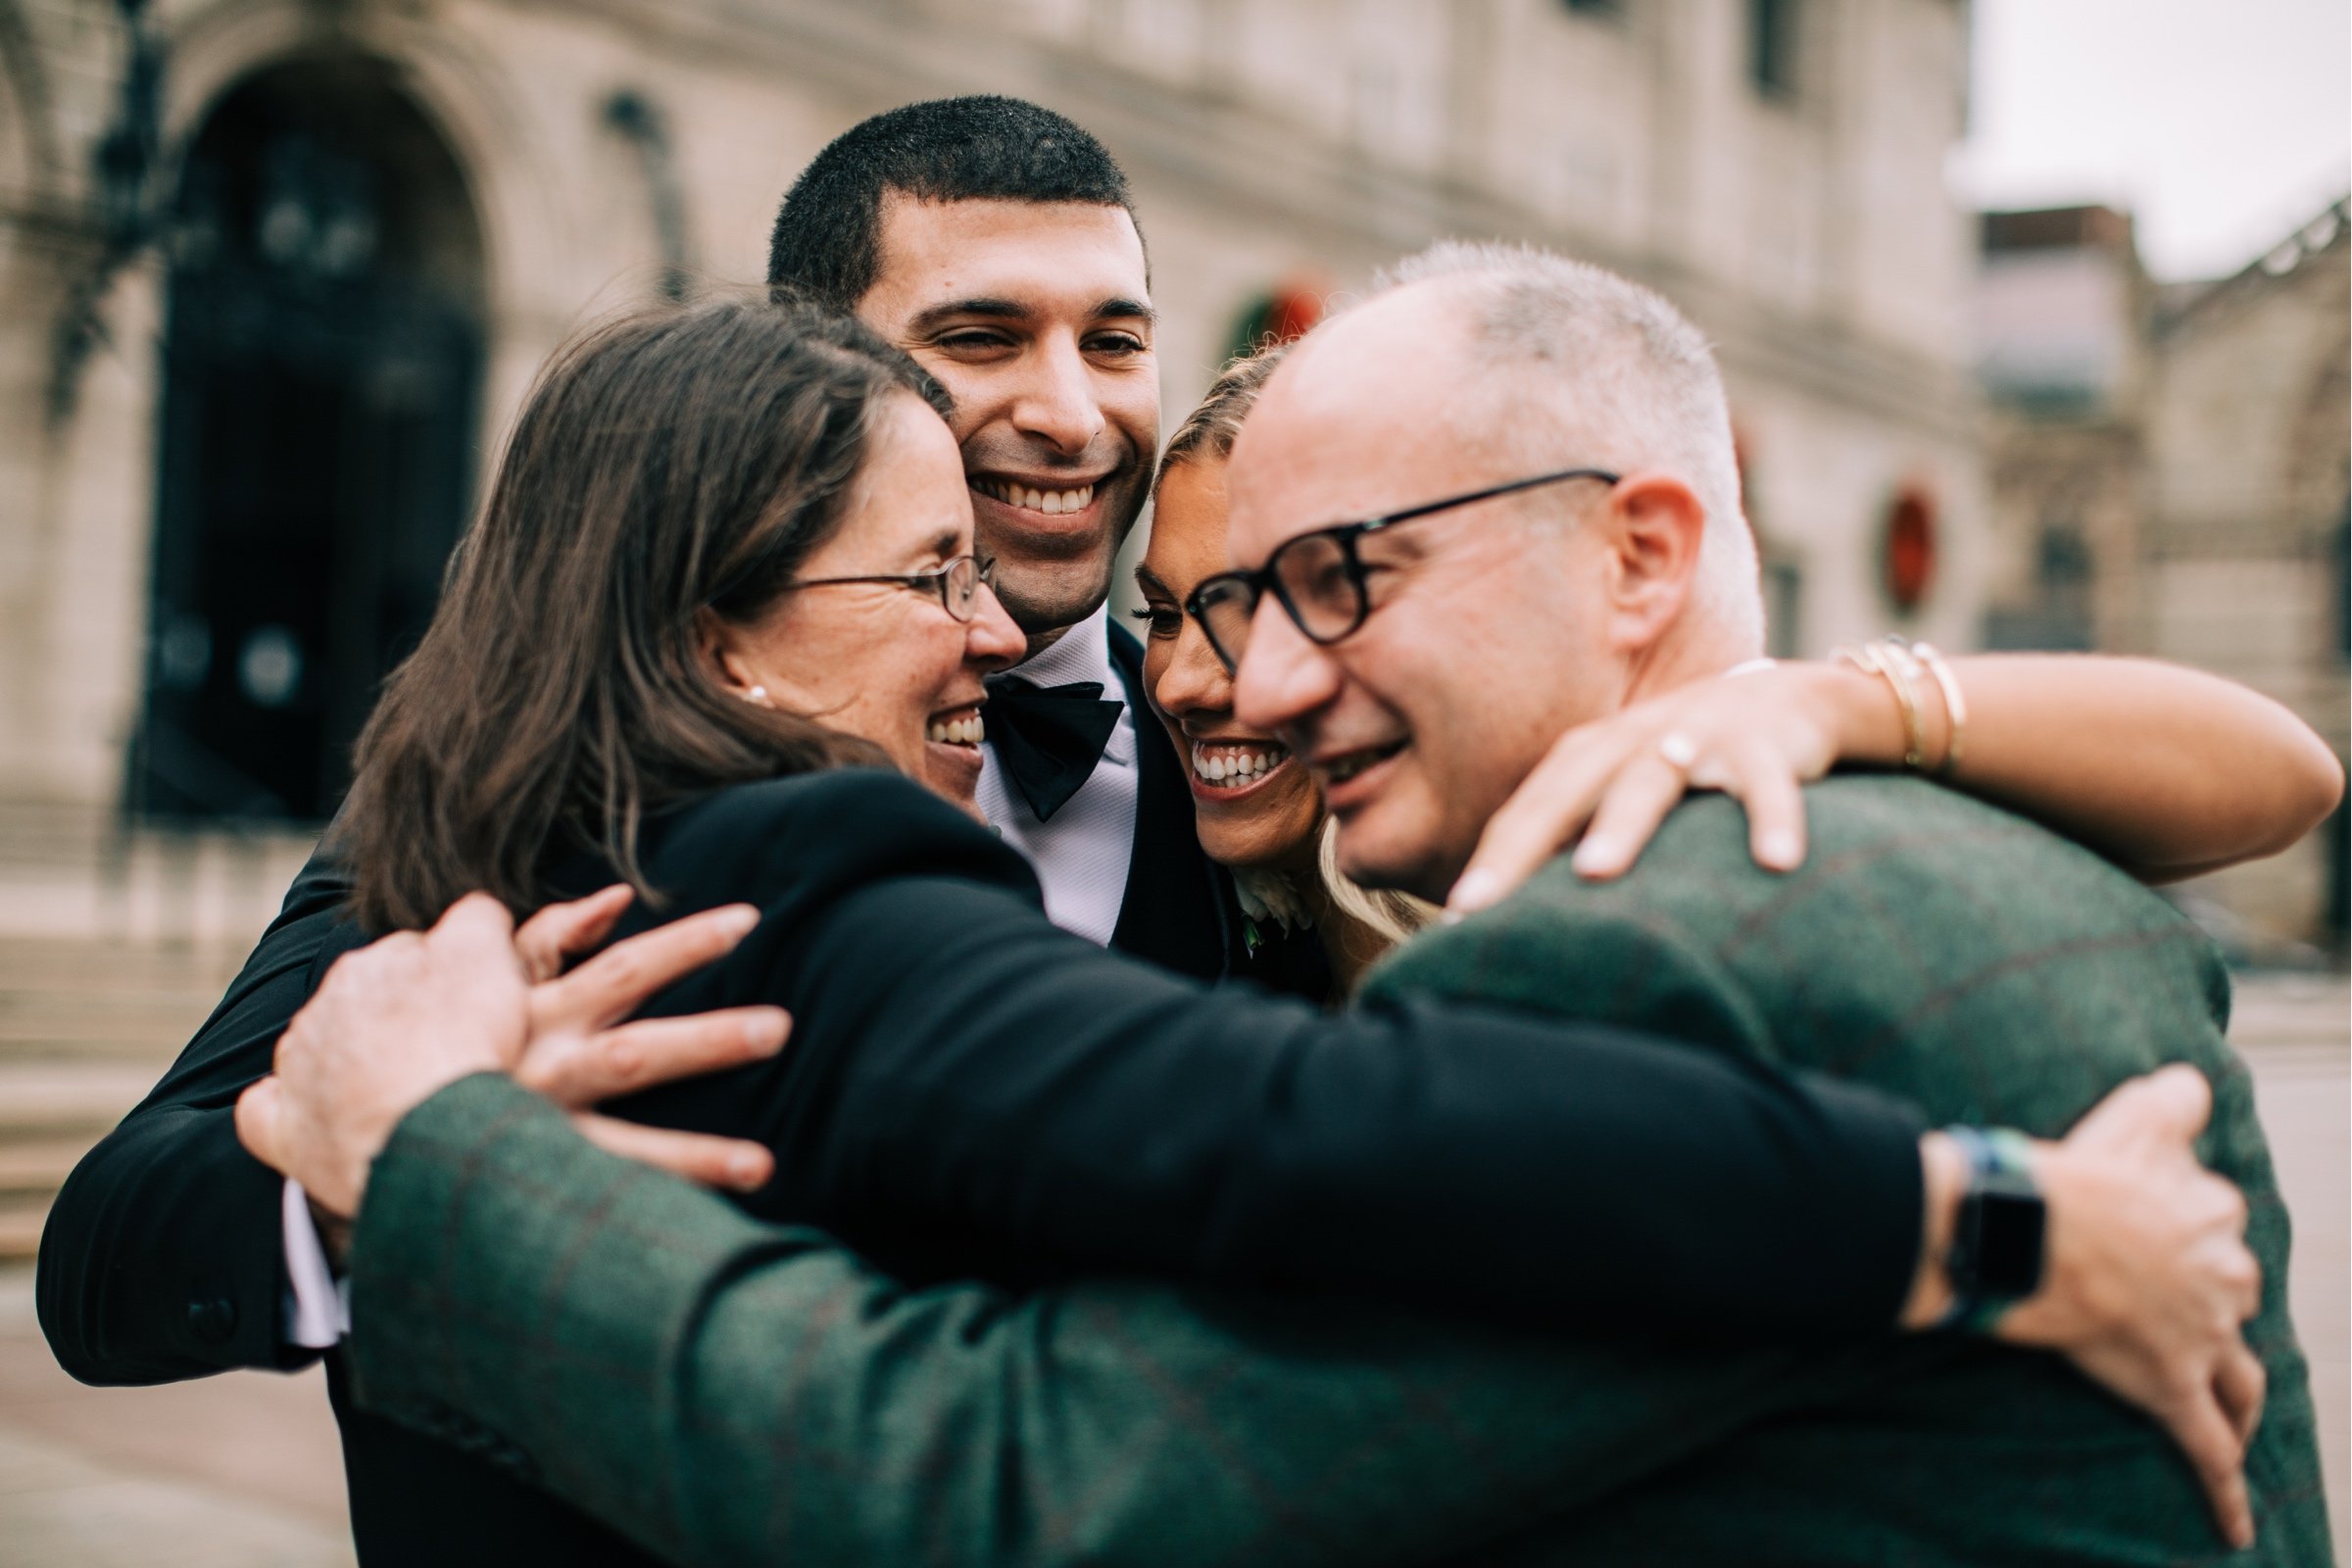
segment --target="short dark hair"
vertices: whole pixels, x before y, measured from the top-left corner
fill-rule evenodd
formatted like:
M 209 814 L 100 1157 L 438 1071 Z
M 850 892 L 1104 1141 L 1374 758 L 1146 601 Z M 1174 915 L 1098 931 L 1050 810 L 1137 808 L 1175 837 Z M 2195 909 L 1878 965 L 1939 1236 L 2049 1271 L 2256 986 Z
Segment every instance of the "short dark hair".
M 1116 206 L 1135 216 L 1126 175 L 1097 138 L 1066 118 L 1024 100 L 986 94 L 914 103 L 868 118 L 834 139 L 808 165 L 784 198 L 772 230 L 768 273 L 771 287 L 849 312 L 873 285 L 881 271 L 881 215 L 885 194 L 893 191 L 926 201 L 1005 200 Z
M 698 791 L 850 763 L 890 765 L 871 744 L 726 693 L 698 645 L 701 615 L 750 622 L 771 606 L 808 556 L 838 530 L 888 401 L 914 396 L 945 416 L 948 396 L 910 360 L 852 318 L 814 307 L 724 298 L 689 307 L 657 307 L 599 326 L 556 353 L 525 401 L 478 519 L 458 550 L 439 607 L 416 653 L 394 673 L 358 745 L 355 785 L 337 831 L 352 866 L 358 918 L 368 931 L 427 927 L 456 897 L 483 888 L 521 915 L 553 896 L 545 874 L 562 853 L 586 848 L 650 896 L 635 851 L 642 817 Z

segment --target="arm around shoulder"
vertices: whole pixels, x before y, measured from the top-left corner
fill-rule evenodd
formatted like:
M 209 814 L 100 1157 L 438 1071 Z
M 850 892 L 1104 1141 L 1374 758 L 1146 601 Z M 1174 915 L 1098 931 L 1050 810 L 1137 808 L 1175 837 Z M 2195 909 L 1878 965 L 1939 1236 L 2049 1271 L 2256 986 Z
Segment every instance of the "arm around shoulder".
M 2241 684 L 2199 670 L 2152 660 L 2075 655 L 1991 655 L 1955 659 L 1951 665 L 1968 703 L 1967 746 L 1950 782 L 2083 843 L 2145 882 L 2171 882 L 2282 852 L 2321 823 L 2344 796 L 2344 766 L 2322 737 L 2285 706 Z M 1864 691 L 1857 707 L 1879 738 L 1848 753 L 1887 763 L 1900 760 L 1899 730 L 1884 693 Z
M 1431 1560 L 1578 1505 L 1703 1446 L 1800 1389 L 1796 1357 L 1660 1356 L 1634 1345 L 1596 1351 L 1504 1336 L 1469 1336 L 1347 1305 L 1087 1285 L 1022 1296 L 974 1285 L 906 1291 L 808 1229 L 759 1225 L 709 1195 L 589 1148 L 552 1108 L 503 1079 L 478 1075 L 444 1089 L 402 1121 L 371 1171 L 352 1249 L 354 1394 L 375 1411 L 494 1454 L 677 1563 L 734 1566 L 746 1561 L 1020 1564 L 1248 1561 L 1354 1565 Z

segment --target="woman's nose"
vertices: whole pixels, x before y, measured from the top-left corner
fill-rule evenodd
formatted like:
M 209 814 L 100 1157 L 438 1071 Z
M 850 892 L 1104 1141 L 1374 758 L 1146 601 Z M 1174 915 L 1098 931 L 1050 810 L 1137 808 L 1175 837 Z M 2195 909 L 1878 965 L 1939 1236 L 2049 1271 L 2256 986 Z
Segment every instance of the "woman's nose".
M 1004 607 L 992 586 L 984 583 L 977 590 L 966 635 L 966 662 L 988 673 L 1009 667 L 1026 656 L 1027 640 Z
M 1222 713 L 1230 710 L 1233 697 L 1231 681 L 1198 623 L 1187 614 L 1168 664 L 1153 687 L 1153 699 L 1163 710 L 1178 718 L 1190 713 Z

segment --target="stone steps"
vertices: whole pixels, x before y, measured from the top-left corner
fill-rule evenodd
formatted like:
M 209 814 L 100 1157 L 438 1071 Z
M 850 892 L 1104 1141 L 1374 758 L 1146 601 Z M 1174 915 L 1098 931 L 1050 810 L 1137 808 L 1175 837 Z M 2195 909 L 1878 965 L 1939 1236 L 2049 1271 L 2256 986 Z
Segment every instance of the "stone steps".
M 36 1199 L 45 1200 L 53 1195 L 88 1147 L 88 1141 L 78 1136 L 37 1136 L 19 1142 L 0 1144 L 0 1203 Z
M 214 956 L 240 956 L 274 912 L 286 886 L 309 854 L 316 834 L 303 829 L 224 826 L 202 829 L 148 827 L 126 832 L 119 821 L 85 808 L 54 807 L 0 801 L 0 950 L 17 939 L 44 945 L 71 938 L 96 949 L 125 938 L 143 951 L 201 948 Z
M 28 1261 L 37 1256 L 39 1240 L 50 1204 L 50 1197 L 0 1199 L 0 1260 Z
M 82 1153 L 147 1094 L 213 1007 L 239 960 L 173 943 L 0 937 L 0 1260 L 30 1258 L 33 1254 L 54 1194 Z

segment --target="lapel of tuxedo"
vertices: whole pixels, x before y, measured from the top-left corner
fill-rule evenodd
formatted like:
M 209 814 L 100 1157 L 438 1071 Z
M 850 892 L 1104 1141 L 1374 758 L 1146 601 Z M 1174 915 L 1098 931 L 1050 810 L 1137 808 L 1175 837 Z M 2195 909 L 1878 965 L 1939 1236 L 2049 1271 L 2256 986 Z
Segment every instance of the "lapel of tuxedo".
M 1124 898 L 1110 947 L 1177 971 L 1211 981 L 1226 977 L 1234 938 L 1231 901 L 1222 873 L 1200 848 L 1185 765 L 1151 706 L 1143 674 L 1141 643 L 1115 622 L 1108 629 L 1111 661 L 1125 686 L 1137 737 L 1138 788 L 1134 846 Z

